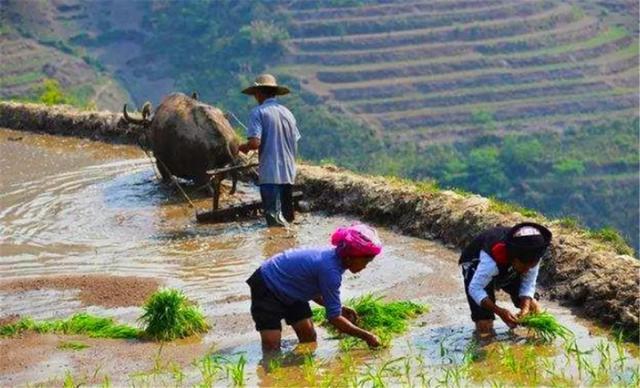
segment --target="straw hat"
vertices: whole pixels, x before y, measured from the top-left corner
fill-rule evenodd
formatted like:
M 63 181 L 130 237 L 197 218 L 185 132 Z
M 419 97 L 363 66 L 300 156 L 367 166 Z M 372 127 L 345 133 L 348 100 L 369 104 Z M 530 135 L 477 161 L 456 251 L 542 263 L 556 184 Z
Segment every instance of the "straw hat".
M 286 87 L 277 85 L 276 79 L 273 75 L 269 74 L 262 74 L 257 77 L 253 85 L 249 87 L 242 90 L 242 93 L 249 95 L 254 95 L 256 91 L 262 88 L 274 88 L 276 91 L 276 95 L 286 95 L 291 91 Z

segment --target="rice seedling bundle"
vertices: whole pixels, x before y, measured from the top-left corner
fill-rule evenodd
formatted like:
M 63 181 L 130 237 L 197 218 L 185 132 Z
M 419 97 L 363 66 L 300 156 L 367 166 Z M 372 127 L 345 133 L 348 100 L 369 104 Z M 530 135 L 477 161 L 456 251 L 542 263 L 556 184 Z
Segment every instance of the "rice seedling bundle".
M 173 289 L 165 289 L 154 293 L 147 301 L 143 307 L 144 314 L 138 319 L 145 325 L 144 333 L 147 337 L 157 340 L 168 341 L 178 338 L 183 338 L 194 334 L 206 332 L 209 327 L 202 313 L 197 306 L 190 302 L 181 291 Z
M 83 334 L 95 338 L 118 338 L 122 339 L 137 338 L 140 334 L 140 330 L 130 326 L 118 324 L 109 318 L 98 317 L 84 313 L 78 313 L 67 319 L 36 321 L 30 318 L 24 318 L 13 324 L 6 325 L 0 327 L 0 336 L 14 336 L 24 331 L 31 330 L 40 333 L 77 334 Z
M 383 302 L 381 296 L 375 296 L 372 294 L 366 294 L 360 297 L 348 300 L 345 304 L 355 310 L 359 316 L 358 326 L 366 330 L 371 331 L 380 337 L 383 347 L 388 346 L 393 335 L 404 333 L 408 327 L 408 321 L 428 311 L 428 306 L 408 301 Z M 361 340 L 353 337 L 347 337 L 342 340 L 340 347 L 346 350 L 363 343 Z M 313 320 L 319 323 L 325 322 L 325 309 L 317 308 L 313 310 Z M 331 325 L 329 330 L 333 331 Z
M 558 322 L 554 316 L 547 312 L 543 312 L 539 313 L 533 313 L 525 316 L 519 320 L 519 324 L 531 330 L 535 336 L 546 342 L 550 342 L 554 340 L 558 337 L 562 338 L 565 340 L 573 336 L 573 332 Z

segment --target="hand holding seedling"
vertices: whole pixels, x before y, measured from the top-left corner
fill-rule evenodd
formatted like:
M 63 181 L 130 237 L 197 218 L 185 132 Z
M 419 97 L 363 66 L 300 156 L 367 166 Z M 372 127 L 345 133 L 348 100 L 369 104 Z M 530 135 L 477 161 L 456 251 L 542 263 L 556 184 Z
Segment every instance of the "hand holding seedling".
M 518 319 L 513 314 L 511 311 L 505 308 L 499 308 L 498 306 L 498 311 L 496 311 L 496 313 L 504 322 L 508 327 L 513 329 L 514 328 L 518 325 Z
M 343 305 L 342 310 L 342 315 L 352 323 L 357 324 L 359 318 L 357 312 L 351 308 Z
M 365 340 L 370 348 L 377 348 L 381 346 L 381 343 L 378 337 L 374 334 L 373 333 L 369 333 L 369 336 L 365 338 Z
M 487 297 L 482 300 L 481 305 L 484 308 L 491 311 L 495 314 L 499 316 L 509 328 L 514 328 L 518 325 L 518 320 L 509 309 L 499 307 L 491 298 Z
M 518 320 L 530 314 L 536 314 L 541 312 L 541 307 L 538 302 L 531 298 L 527 297 L 523 297 L 520 304 L 521 308 L 520 312 L 517 315 Z

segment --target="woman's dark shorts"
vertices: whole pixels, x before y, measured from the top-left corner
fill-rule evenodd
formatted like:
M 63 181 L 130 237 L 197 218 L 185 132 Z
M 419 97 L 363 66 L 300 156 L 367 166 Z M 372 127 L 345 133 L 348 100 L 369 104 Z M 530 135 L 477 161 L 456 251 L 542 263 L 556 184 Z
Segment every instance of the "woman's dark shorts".
M 283 318 L 288 325 L 292 325 L 302 320 L 307 319 L 312 317 L 311 309 L 308 302 L 297 301 L 291 304 L 285 304 L 271 291 L 267 287 L 259 269 L 257 269 L 246 282 L 249 284 L 251 291 L 251 313 L 257 331 L 268 330 L 282 330 L 281 321 Z
M 464 263 L 468 266 L 462 265 L 462 273 L 464 280 L 464 286 L 467 299 L 471 312 L 472 321 L 476 322 L 479 320 L 495 320 L 495 314 L 491 311 L 484 308 L 478 305 L 469 293 L 469 286 L 477 268 L 478 262 L 472 263 Z M 514 306 L 519 307 L 520 303 L 519 293 L 521 281 L 521 277 L 517 276 L 516 278 L 506 284 L 497 287 L 492 280 L 485 289 L 490 299 L 495 303 L 495 289 L 498 288 L 503 290 L 510 296 Z

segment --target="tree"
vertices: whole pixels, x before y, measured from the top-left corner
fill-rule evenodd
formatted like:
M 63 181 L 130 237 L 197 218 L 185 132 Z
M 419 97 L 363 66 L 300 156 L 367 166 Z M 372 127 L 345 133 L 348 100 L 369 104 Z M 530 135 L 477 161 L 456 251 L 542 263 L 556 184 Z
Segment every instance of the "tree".
M 70 103 L 70 99 L 64 94 L 60 85 L 58 81 L 54 79 L 44 79 L 42 86 L 42 93 L 40 94 L 39 101 L 47 105 L 67 104 Z

